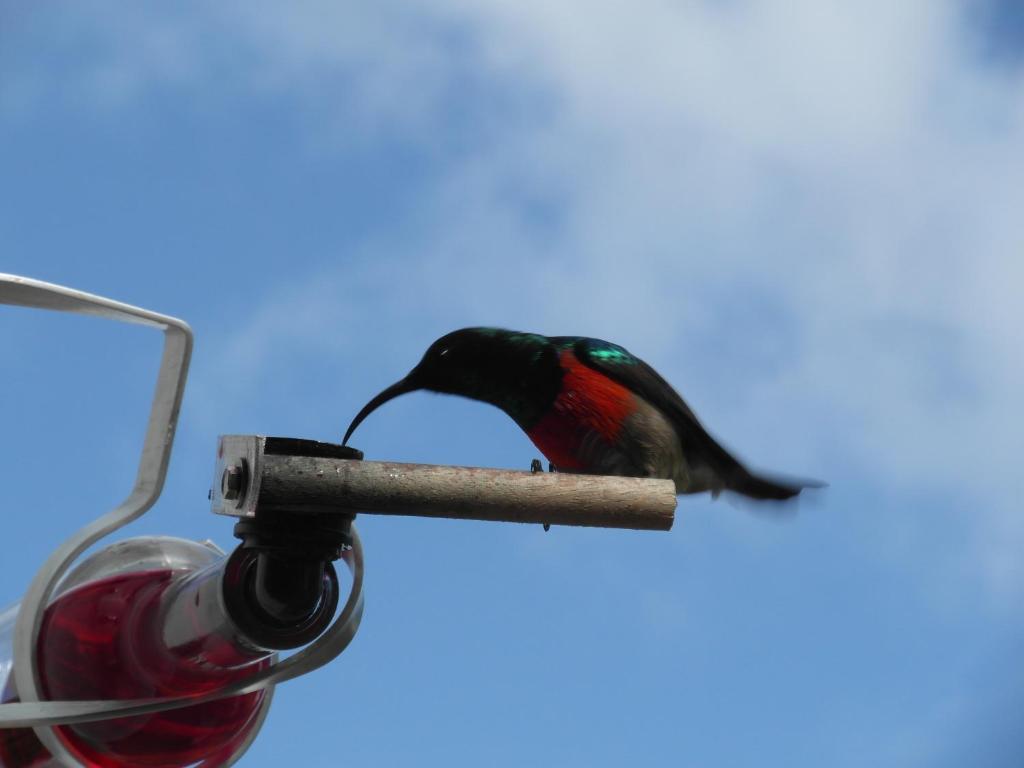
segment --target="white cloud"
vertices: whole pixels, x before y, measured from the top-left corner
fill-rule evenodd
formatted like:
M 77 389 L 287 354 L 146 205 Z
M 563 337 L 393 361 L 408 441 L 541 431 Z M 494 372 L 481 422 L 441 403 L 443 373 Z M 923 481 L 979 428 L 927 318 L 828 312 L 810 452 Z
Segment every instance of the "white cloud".
M 447 167 L 413 227 L 369 245 L 387 258 L 403 258 L 414 238 L 417 257 L 402 261 L 402 282 L 373 282 L 381 326 L 417 319 L 417 329 L 485 321 L 565 333 L 585 332 L 617 339 L 642 352 L 709 412 L 709 421 L 761 458 L 814 460 L 814 454 L 841 441 L 843 458 L 893 487 L 927 486 L 975 496 L 978 556 L 997 594 L 1020 600 L 1024 527 L 1019 512 L 1023 366 L 1019 352 L 1020 288 L 1024 283 L 1024 188 L 1015 159 L 1024 156 L 1024 79 L 1013 71 L 989 69 L 978 58 L 960 5 L 919 0 L 900 3 L 777 2 L 588 4 L 452 1 L 445 5 L 377 4 L 357 10 L 326 2 L 237 4 L 138 38 L 139 20 L 107 30 L 115 54 L 86 80 L 128 94 L 147 77 L 201 85 L 210 70 L 248 79 L 252 88 L 302 93 L 338 126 L 354 118 L 366 134 L 385 129 L 423 147 L 450 122 L 448 111 L 467 79 L 526 96 L 492 115 L 484 105 L 469 118 L 488 134 Z M 344 264 L 270 300 L 227 345 L 258 376 L 259 360 L 271 365 L 274 345 L 300 337 L 309 345 L 337 343 L 333 335 L 306 336 L 341 322 L 337 291 L 360 277 Z M 777 444 L 788 430 L 801 444 Z M 769 343 L 780 363 L 760 352 Z
M 569 11 L 565 5 L 526 3 L 461 6 L 478 20 L 492 64 L 540 81 L 561 97 L 557 118 L 524 143 L 551 153 L 549 165 L 575 175 L 562 255 L 549 270 L 548 285 L 580 289 L 567 317 L 600 325 L 611 314 L 618 338 L 641 339 L 663 360 L 702 331 L 698 325 L 736 310 L 723 300 L 729 285 L 747 285 L 774 299 L 796 318 L 789 342 L 799 354 L 781 369 L 748 378 L 749 402 L 735 412 L 731 430 L 761 431 L 767 415 L 758 403 L 775 403 L 780 428 L 811 404 L 815 416 L 825 416 L 816 441 L 848 443 L 853 458 L 888 484 L 973 494 L 983 566 L 1000 592 L 1019 599 L 1023 573 L 1018 556 L 1024 532 L 1015 500 L 1023 495 L 1014 457 L 1021 454 L 1020 354 L 1024 184 L 1011 158 L 1024 157 L 1024 81 L 971 59 L 972 44 L 957 6 L 921 2 L 850 4 L 750 2 L 721 7 L 700 3 L 605 6 Z M 677 357 L 675 380 L 692 377 L 685 352 Z M 625 297 L 637 323 L 624 322 L 617 301 Z M 741 364 L 723 374 L 744 375 Z M 750 327 L 752 348 L 761 329 Z

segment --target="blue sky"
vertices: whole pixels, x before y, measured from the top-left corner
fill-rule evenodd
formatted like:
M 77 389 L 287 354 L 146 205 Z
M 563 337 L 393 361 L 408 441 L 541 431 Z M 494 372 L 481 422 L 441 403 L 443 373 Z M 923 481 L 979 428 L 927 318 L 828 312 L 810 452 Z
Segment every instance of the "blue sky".
M 206 496 L 218 433 L 265 433 L 337 440 L 357 408 L 408 369 L 437 335 L 475 323 L 612 339 L 642 356 L 673 382 L 713 432 L 753 466 L 826 479 L 831 486 L 784 522 L 701 497 L 682 499 L 670 535 L 398 519 L 360 519 L 367 564 L 367 615 L 354 645 L 328 669 L 279 689 L 269 720 L 243 765 L 277 765 L 285 752 L 300 766 L 518 765 L 1018 767 L 1022 755 L 1024 607 L 1020 334 L 1024 239 L 1024 79 L 1020 14 L 1013 3 L 756 1 L 617 4 L 260 2 L 0 7 L 0 269 L 65 284 L 185 318 L 197 332 L 196 352 L 165 495 L 131 533 L 167 533 L 233 545 L 228 524 L 209 515 Z M 73 528 L 119 501 L 132 479 L 160 344 L 153 332 L 5 308 L 0 314 L 5 529 L 0 604 L 16 600 L 46 553 Z M 370 458 L 524 468 L 538 452 L 499 411 L 466 401 L 417 393 L 393 402 L 362 425 L 354 441 Z

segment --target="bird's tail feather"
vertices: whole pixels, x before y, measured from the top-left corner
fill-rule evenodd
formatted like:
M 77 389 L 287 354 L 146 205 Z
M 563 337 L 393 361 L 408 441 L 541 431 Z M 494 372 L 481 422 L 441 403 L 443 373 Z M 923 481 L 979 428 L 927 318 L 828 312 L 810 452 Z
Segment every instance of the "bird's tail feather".
M 774 478 L 756 475 L 744 469 L 733 474 L 728 485 L 729 490 L 758 500 L 776 500 L 781 501 L 795 497 L 805 488 L 819 488 L 825 485 L 817 481 Z

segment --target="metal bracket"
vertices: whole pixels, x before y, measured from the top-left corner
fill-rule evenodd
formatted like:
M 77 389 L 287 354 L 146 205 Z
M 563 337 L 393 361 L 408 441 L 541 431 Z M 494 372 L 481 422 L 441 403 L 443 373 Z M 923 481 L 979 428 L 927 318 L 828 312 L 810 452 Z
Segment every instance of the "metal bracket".
M 259 504 L 266 457 L 307 457 L 313 459 L 330 459 L 361 460 L 364 454 L 356 449 L 335 444 L 306 439 L 253 435 L 224 435 L 219 438 L 216 463 L 210 493 L 211 511 L 217 514 L 250 519 L 256 515 Z

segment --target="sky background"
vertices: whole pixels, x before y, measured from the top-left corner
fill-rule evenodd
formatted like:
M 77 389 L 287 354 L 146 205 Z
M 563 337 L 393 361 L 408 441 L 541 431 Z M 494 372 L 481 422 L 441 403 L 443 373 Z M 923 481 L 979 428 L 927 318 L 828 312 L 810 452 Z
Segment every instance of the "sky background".
M 616 3 L 480 2 L 31 4 L 0 0 L 0 269 L 78 288 L 186 319 L 196 331 L 195 355 L 166 489 L 156 508 L 126 532 L 171 534 L 233 546 L 230 522 L 211 517 L 206 499 L 218 433 L 256 433 L 336 440 L 364 401 L 407 371 L 436 336 L 469 324 L 609 338 L 644 358 L 674 384 L 714 434 L 752 466 L 822 479 L 831 485 L 782 521 L 721 499 L 682 497 L 671 534 L 366 517 L 358 521 L 367 555 L 367 613 L 353 646 L 326 669 L 278 689 L 269 719 L 243 766 L 330 766 L 834 766 L 1019 768 L 1024 757 L 1024 544 L 1022 294 L 1024 276 L 1024 14 L 1015 0 L 864 2 L 742 0 Z M 0 606 L 16 600 L 47 553 L 69 533 L 122 499 L 133 478 L 160 351 L 159 333 L 105 322 L 2 307 Z M 352 441 L 372 459 L 526 468 L 538 452 L 502 413 L 479 403 L 419 393 L 392 402 L 363 424 Z

